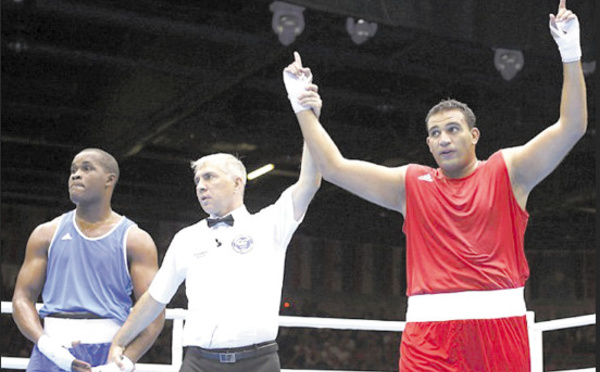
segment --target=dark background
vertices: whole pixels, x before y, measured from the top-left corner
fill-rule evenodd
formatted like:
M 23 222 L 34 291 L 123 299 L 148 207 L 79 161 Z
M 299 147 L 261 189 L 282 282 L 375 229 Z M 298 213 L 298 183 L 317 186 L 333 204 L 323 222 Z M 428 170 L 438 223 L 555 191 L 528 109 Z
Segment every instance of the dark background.
M 175 231 L 204 217 L 195 197 L 189 161 L 214 152 L 229 152 L 240 156 L 249 171 L 270 162 L 276 170 L 247 184 L 246 206 L 252 213 L 271 203 L 297 178 L 303 141 L 281 79 L 281 70 L 292 61 L 295 49 L 312 70 L 324 102 L 322 121 L 345 156 L 391 166 L 413 162 L 434 165 L 425 143 L 424 118 L 429 108 L 446 97 L 465 101 L 475 111 L 482 136 L 477 153 L 482 160 L 500 148 L 522 144 L 558 119 L 562 74 L 561 58 L 548 30 L 548 13 L 555 13 L 558 1 L 494 1 L 472 0 L 453 2 L 436 0 L 376 1 L 293 1 L 304 8 L 305 29 L 290 46 L 281 45 L 271 26 L 273 14 L 268 1 L 128 1 L 2 0 L 2 87 L 1 170 L 3 302 L 11 299 L 15 274 L 22 261 L 27 237 L 35 226 L 71 208 L 66 187 L 71 158 L 84 147 L 101 147 L 116 156 L 123 172 L 112 203 L 115 210 L 133 219 L 153 235 L 162 257 Z M 405 317 L 402 216 L 369 203 L 325 182 L 290 246 L 283 296 L 295 304 L 281 313 L 400 320 Z M 526 291 L 528 306 L 540 320 L 595 313 L 596 186 L 595 31 L 597 22 L 595 1 L 571 1 L 567 4 L 579 17 L 588 96 L 589 124 L 587 133 L 557 169 L 533 191 L 528 203 L 530 219 L 525 248 L 532 272 Z M 343 336 L 348 350 L 359 346 L 374 355 L 329 363 L 330 368 L 394 370 L 400 335 L 339 333 L 281 329 L 280 342 L 324 345 Z M 595 326 L 546 334 L 546 367 L 592 367 Z M 524 54 L 524 66 L 511 81 L 504 79 L 493 63 L 498 49 L 518 50 Z M 347 16 L 378 23 L 374 37 L 357 46 L 346 30 Z M 313 368 L 319 362 L 299 359 L 300 351 L 282 348 L 283 368 Z M 371 286 L 358 284 L 352 263 L 369 258 Z M 311 274 L 293 262 L 306 249 Z M 22 340 L 12 345 L 23 350 L 8 354 L 4 355 L 27 354 L 30 344 Z M 329 284 L 336 272 L 344 283 L 340 288 Z M 185 300 L 178 296 L 170 307 L 185 307 Z M 148 359 L 161 359 L 160 352 L 149 353 Z M 376 359 L 373 349 L 387 351 Z M 3 324 L 13 327 L 9 318 L 3 315 Z

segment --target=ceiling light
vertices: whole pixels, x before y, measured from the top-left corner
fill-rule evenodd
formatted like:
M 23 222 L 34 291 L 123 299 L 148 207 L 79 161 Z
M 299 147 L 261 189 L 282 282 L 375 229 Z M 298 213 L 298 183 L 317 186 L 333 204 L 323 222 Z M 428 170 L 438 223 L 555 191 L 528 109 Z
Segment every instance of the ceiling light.
M 270 10 L 273 12 L 272 25 L 273 30 L 278 36 L 280 43 L 285 46 L 289 45 L 295 41 L 296 37 L 302 33 L 304 29 L 304 23 L 303 12 L 305 8 L 283 2 L 276 1 L 270 4 Z
M 257 178 L 273 170 L 274 168 L 274 164 L 267 164 L 249 173 L 248 172 L 247 178 L 248 180 L 252 180 Z
M 581 63 L 582 65 L 582 69 L 585 76 L 588 76 L 594 73 L 595 72 L 596 62 L 595 60 L 587 62 L 582 61 Z
M 512 50 L 499 48 L 495 50 L 494 60 L 494 64 L 496 68 L 500 73 L 503 78 L 508 81 L 512 80 L 519 71 L 521 71 L 524 65 L 524 60 L 523 53 L 519 50 Z
M 346 27 L 347 31 L 351 37 L 352 41 L 357 44 L 361 44 L 369 39 L 374 36 L 377 30 L 377 23 L 373 22 L 367 22 L 362 19 L 355 21 L 352 17 L 348 17 L 346 23 Z

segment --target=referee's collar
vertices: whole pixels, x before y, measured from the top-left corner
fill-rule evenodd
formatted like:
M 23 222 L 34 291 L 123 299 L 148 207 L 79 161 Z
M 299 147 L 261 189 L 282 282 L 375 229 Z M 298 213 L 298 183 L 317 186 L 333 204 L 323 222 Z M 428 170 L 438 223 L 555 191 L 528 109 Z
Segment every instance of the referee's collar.
M 220 218 L 224 217 L 228 215 L 232 215 L 235 221 L 243 218 L 249 215 L 249 213 L 244 203 L 242 205 L 221 217 L 211 216 L 208 217 L 211 218 Z

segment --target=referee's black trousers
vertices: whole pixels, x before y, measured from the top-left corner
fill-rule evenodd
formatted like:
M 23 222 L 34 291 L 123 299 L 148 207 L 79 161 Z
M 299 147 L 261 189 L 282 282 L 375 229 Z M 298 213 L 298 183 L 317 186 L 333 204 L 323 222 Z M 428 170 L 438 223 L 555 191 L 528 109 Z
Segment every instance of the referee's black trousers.
M 189 347 L 186 351 L 183 363 L 180 372 L 280 372 L 281 368 L 278 353 L 274 352 L 247 359 L 240 360 L 233 363 L 223 363 L 219 360 L 209 359 L 202 356 L 198 348 L 193 347 Z

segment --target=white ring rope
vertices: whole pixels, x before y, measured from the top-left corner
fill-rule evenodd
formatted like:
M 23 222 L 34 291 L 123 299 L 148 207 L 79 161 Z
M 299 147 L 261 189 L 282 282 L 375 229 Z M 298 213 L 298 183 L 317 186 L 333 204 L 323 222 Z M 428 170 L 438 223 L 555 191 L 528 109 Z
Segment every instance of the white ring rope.
M 535 323 L 535 329 L 543 332 L 548 331 L 557 330 L 582 326 L 596 324 L 596 317 L 595 313 L 590 315 L 586 315 L 569 318 L 559 319 L 539 322 Z
M 347 330 L 380 331 L 403 332 L 406 322 L 402 321 L 387 321 L 337 318 L 324 318 L 289 316 L 279 316 L 279 326 L 286 327 Z M 172 365 L 136 363 L 136 372 L 173 372 L 178 371 L 183 357 L 182 334 L 183 321 L 187 313 L 187 309 L 167 309 L 166 318 L 174 321 L 173 329 Z M 530 338 L 538 343 L 537 347 L 542 349 L 542 332 L 592 325 L 596 325 L 596 315 L 593 314 L 533 323 L 534 315 L 530 310 L 528 314 Z M 26 369 L 29 358 L 18 358 L 1 356 L 1 364 L 3 369 Z M 532 351 L 532 372 L 543 372 L 543 361 L 533 361 L 533 359 L 543 357 Z M 13 308 L 11 302 L 1 302 L 1 312 L 11 314 Z M 582 369 L 556 372 L 595 372 L 596 368 Z M 282 372 L 323 372 L 308 370 L 287 370 L 283 369 Z M 336 370 L 336 372 L 359 372 L 357 371 L 348 371 Z M 42 304 L 36 304 L 38 310 Z

